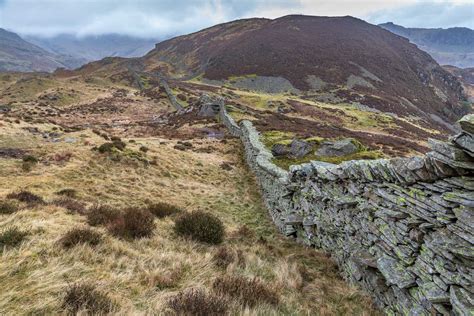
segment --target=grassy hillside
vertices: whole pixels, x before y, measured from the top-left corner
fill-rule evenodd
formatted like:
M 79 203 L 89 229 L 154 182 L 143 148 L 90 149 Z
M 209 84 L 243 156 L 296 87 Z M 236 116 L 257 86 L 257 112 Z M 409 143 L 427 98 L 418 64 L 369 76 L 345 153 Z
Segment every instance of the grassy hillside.
M 321 315 L 347 314 L 356 315 L 377 315 L 366 295 L 340 279 L 335 263 L 327 255 L 285 239 L 275 230 L 261 202 L 256 183 L 244 163 L 240 142 L 226 135 L 225 130 L 213 120 L 187 116 L 160 122 L 160 116 L 170 111 L 171 106 L 160 89 L 140 90 L 104 79 L 84 77 L 26 77 L 20 73 L 0 77 L 0 103 L 5 110 L 0 111 L 0 253 L 0 309 L 6 314 L 53 314 L 85 308 L 97 313 L 110 311 L 120 314 L 157 314 L 181 310 L 192 305 L 204 311 L 227 311 L 233 314 L 262 315 L 276 314 L 303 315 L 316 312 Z M 144 238 L 135 238 L 120 233 L 134 231 L 126 226 L 132 217 L 93 226 L 90 218 L 101 213 L 98 204 L 125 212 L 131 207 L 136 214 L 152 210 L 150 204 L 166 203 L 178 209 L 178 214 L 153 217 Z M 225 235 L 222 243 L 213 245 L 182 237 L 173 227 L 183 213 L 198 210 L 212 214 L 224 223 Z M 192 101 L 199 94 L 199 90 L 173 84 L 173 89 Z M 25 190 L 43 199 L 34 199 L 28 195 L 14 195 Z M 86 229 L 79 238 L 75 229 Z M 125 146 L 118 149 L 118 137 Z M 112 142 L 112 147 L 100 146 Z

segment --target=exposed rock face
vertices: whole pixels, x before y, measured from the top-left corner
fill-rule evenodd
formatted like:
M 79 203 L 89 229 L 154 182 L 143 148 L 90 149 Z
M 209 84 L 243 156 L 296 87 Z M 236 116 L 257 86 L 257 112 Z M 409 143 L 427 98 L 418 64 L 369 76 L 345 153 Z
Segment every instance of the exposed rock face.
M 300 158 L 305 156 L 311 152 L 313 147 L 310 143 L 307 142 L 302 140 L 294 139 L 290 145 L 290 156 L 296 158 Z
M 283 144 L 278 144 L 278 143 L 273 145 L 271 151 L 274 157 L 282 157 L 287 156 L 290 152 L 289 148 L 287 145 Z
M 345 139 L 332 142 L 326 141 L 328 142 L 323 142 L 316 152 L 317 156 L 336 157 L 344 156 L 355 153 L 358 149 L 351 139 Z
M 220 104 L 223 103 L 223 99 L 214 99 L 209 96 L 210 95 L 204 94 L 200 97 L 199 102 L 199 110 L 198 114 L 199 116 L 208 117 L 212 117 L 216 116 L 219 112 Z
M 360 286 L 372 295 L 378 306 L 388 314 L 421 315 L 439 314 L 444 315 L 472 315 L 474 311 L 473 277 L 474 255 L 474 162 L 473 156 L 474 140 L 465 122 L 461 125 L 464 129 L 462 133 L 454 137 L 451 143 L 432 143 L 433 151 L 422 157 L 386 159 L 367 161 L 350 161 L 335 165 L 315 161 L 292 167 L 289 173 L 271 163 L 272 155 L 260 141 L 258 133 L 249 121 L 244 121 L 238 126 L 226 113 L 223 105 L 220 114 L 222 121 L 233 135 L 240 137 L 244 144 L 247 161 L 257 178 L 260 185 L 264 201 L 274 222 L 284 234 L 295 237 L 301 242 L 330 252 L 341 268 L 346 279 Z

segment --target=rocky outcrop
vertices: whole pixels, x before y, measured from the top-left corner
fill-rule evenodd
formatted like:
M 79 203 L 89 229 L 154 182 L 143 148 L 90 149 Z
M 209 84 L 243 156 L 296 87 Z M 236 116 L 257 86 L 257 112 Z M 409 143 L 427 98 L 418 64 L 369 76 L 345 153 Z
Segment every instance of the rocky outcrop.
M 169 100 L 172 105 L 177 111 L 181 111 L 184 109 L 182 105 L 178 102 L 173 92 L 166 81 L 167 80 L 161 79 L 160 82 L 161 88 L 162 86 L 165 91 L 165 92 L 167 95 Z
M 272 163 L 272 155 L 259 140 L 259 134 L 248 120 L 237 125 L 221 105 L 220 118 L 234 136 L 239 136 L 243 143 L 248 164 L 258 179 L 264 201 L 274 222 L 283 233 L 309 245 L 329 252 L 339 265 L 345 278 L 370 293 L 379 307 L 387 314 L 424 315 L 438 314 L 472 315 L 474 311 L 474 160 L 473 115 L 463 118 L 461 125 L 463 132 L 453 137 L 449 143 L 431 140 L 432 151 L 421 157 L 350 161 L 335 165 L 316 161 L 292 167 L 288 173 Z

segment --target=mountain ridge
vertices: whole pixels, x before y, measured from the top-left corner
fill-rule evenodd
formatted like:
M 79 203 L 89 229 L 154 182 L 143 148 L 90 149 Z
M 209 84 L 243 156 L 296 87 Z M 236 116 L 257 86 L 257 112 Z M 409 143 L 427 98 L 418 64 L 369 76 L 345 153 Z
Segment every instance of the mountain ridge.
M 436 60 L 441 64 L 451 65 L 462 68 L 474 67 L 474 30 L 464 27 L 455 27 L 446 29 L 440 28 L 409 28 L 389 22 L 378 25 L 381 27 L 390 31 L 395 34 L 405 37 L 415 44 L 421 49 L 426 51 Z

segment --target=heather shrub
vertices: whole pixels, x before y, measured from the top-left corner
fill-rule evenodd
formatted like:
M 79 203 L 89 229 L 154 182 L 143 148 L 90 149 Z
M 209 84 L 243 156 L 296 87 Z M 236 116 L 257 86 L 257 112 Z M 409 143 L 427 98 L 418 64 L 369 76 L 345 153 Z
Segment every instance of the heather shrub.
M 9 199 L 15 199 L 21 202 L 24 202 L 30 204 L 43 204 L 45 203 L 42 197 L 39 196 L 28 191 L 19 191 L 21 192 L 12 193 L 8 194 L 7 197 Z
M 102 238 L 101 234 L 89 228 L 74 228 L 61 237 L 59 241 L 63 248 L 71 248 L 79 244 L 87 244 L 91 246 L 97 245 L 101 242 Z
M 137 208 L 128 208 L 123 211 L 121 215 L 109 223 L 108 228 L 110 232 L 114 235 L 118 237 L 127 238 L 140 238 L 152 236 L 154 228 L 155 228 L 154 217 L 149 211 L 143 209 Z
M 157 202 L 159 203 L 154 203 L 149 205 L 147 209 L 151 213 L 158 218 L 162 218 L 180 213 L 182 212 L 182 210 L 174 205 L 163 202 Z
M 0 215 L 5 214 L 3 215 L 11 214 L 19 210 L 18 204 L 11 201 L 0 201 Z
M 25 238 L 28 234 L 26 232 L 22 231 L 16 227 L 11 227 L 3 229 L 0 233 L 0 250 L 1 250 L 5 247 L 14 247 L 20 244 Z
M 68 188 L 64 188 L 66 189 L 62 189 L 56 192 L 57 195 L 64 196 L 71 198 L 76 198 L 77 196 L 77 191 L 74 189 Z
M 203 290 L 199 289 L 191 289 L 186 291 L 182 291 L 168 300 L 167 306 L 178 315 L 208 316 L 209 315 L 225 315 L 229 308 L 227 301 L 220 297 L 214 295 L 208 294 Z
M 225 269 L 236 259 L 235 253 L 230 249 L 228 247 L 222 246 L 217 249 L 212 258 L 212 260 L 217 267 Z
M 184 213 L 175 220 L 174 230 L 178 235 L 190 238 L 202 242 L 212 244 L 218 244 L 223 241 L 225 233 L 224 226 L 221 220 L 215 216 L 211 214 L 199 211 L 188 213 Z
M 63 298 L 62 307 L 68 314 L 75 315 L 82 311 L 85 311 L 89 314 L 95 315 L 96 314 L 106 314 L 111 312 L 114 308 L 114 304 L 110 298 L 106 294 L 99 291 L 93 285 L 85 284 L 73 284 L 68 287 Z
M 96 204 L 89 208 L 87 212 L 87 221 L 89 225 L 94 226 L 105 225 L 110 223 L 114 220 L 120 216 L 120 211 L 107 205 L 100 205 Z
M 258 279 L 256 278 L 250 279 L 240 276 L 222 276 L 217 278 L 216 278 L 212 286 L 213 291 L 218 295 L 227 296 L 238 300 L 249 307 L 253 307 L 259 304 L 279 305 L 279 297 L 276 291 Z
M 145 153 L 149 151 L 149 148 L 145 146 L 141 146 L 139 149 L 140 151 Z
M 85 214 L 86 210 L 85 204 L 72 198 L 67 197 L 63 197 L 53 201 L 52 204 L 56 205 L 57 206 L 62 207 L 66 209 L 70 212 L 72 213 Z

